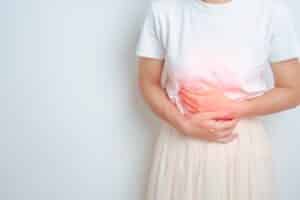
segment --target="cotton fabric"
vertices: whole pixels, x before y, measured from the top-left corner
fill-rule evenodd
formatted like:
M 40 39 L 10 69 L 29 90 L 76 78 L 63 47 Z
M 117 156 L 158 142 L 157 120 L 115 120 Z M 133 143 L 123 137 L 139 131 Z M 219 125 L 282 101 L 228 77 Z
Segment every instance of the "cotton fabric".
M 270 89 L 264 76 L 265 70 L 270 67 L 270 63 L 282 61 L 287 59 L 300 57 L 299 44 L 290 11 L 284 1 L 278 0 L 233 0 L 227 3 L 217 4 L 207 3 L 201 0 L 162 0 L 152 2 L 145 19 L 135 53 L 139 56 L 165 60 L 161 83 L 173 100 L 179 102 L 178 91 L 182 80 L 197 80 L 204 83 L 200 86 L 204 89 L 210 87 L 219 88 L 230 98 L 239 100 L 261 95 Z M 184 108 L 177 103 L 182 113 Z

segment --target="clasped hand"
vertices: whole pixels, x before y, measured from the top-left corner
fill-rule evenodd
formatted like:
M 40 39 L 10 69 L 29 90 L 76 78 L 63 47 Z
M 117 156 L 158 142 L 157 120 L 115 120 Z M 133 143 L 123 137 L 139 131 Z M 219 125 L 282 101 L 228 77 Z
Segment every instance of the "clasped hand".
M 185 115 L 184 130 L 185 134 L 193 137 L 197 137 L 208 141 L 212 141 L 222 143 L 227 143 L 232 141 L 239 136 L 234 131 L 239 119 L 232 114 L 235 109 L 237 109 L 235 101 L 225 96 L 222 91 L 218 90 L 219 89 L 203 90 L 190 89 L 182 85 L 179 94 L 182 103 L 184 107 L 187 112 Z

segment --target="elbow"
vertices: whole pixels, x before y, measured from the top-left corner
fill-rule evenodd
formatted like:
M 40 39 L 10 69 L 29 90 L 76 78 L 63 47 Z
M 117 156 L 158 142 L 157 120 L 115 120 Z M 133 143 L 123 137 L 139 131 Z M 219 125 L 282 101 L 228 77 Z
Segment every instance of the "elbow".
M 290 108 L 297 108 L 300 104 L 300 91 L 298 88 L 291 90 L 293 91 L 292 94 L 293 94 L 291 99 Z
M 296 102 L 294 107 L 296 108 L 297 107 L 300 105 L 300 90 L 298 89 L 295 96 L 296 96 Z

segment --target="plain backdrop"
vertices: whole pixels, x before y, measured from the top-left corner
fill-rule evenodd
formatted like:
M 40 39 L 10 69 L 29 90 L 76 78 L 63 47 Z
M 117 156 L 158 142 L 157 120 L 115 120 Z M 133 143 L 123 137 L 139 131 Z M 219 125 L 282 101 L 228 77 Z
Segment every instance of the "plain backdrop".
M 147 6 L 151 1 L 132 0 L 128 1 L 118 0 L 114 1 L 92 0 L 0 0 L 0 7 L 0 139 L 0 200 L 98 200 L 102 199 L 119 200 L 144 200 L 144 192 L 154 144 L 158 131 L 159 120 L 150 111 L 142 99 L 137 87 L 137 68 L 135 60 L 135 46 Z M 271 115 L 265 118 L 274 149 L 276 171 L 280 185 L 280 195 L 282 200 L 298 200 L 300 196 L 300 156 L 300 134 L 299 108 Z M 289 0 L 288 3 L 291 8 L 297 30 L 300 37 L 300 13 L 296 11 L 300 6 L 299 0 Z

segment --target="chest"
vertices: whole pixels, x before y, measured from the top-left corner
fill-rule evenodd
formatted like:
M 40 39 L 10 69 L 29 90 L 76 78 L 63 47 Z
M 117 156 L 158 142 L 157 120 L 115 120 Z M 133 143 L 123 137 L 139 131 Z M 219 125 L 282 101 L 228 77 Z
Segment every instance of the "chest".
M 184 72 L 191 71 L 195 74 L 198 72 L 203 74 L 206 71 L 219 71 L 223 69 L 229 70 L 235 73 L 248 73 L 260 70 L 260 66 L 267 61 L 270 38 L 269 23 L 268 18 L 262 16 L 254 13 L 246 13 L 239 19 L 238 15 L 224 16 L 217 16 L 195 15 L 192 12 L 183 14 L 180 18 L 170 20 L 168 26 L 169 30 L 166 36 L 167 61 L 171 68 L 175 70 Z

